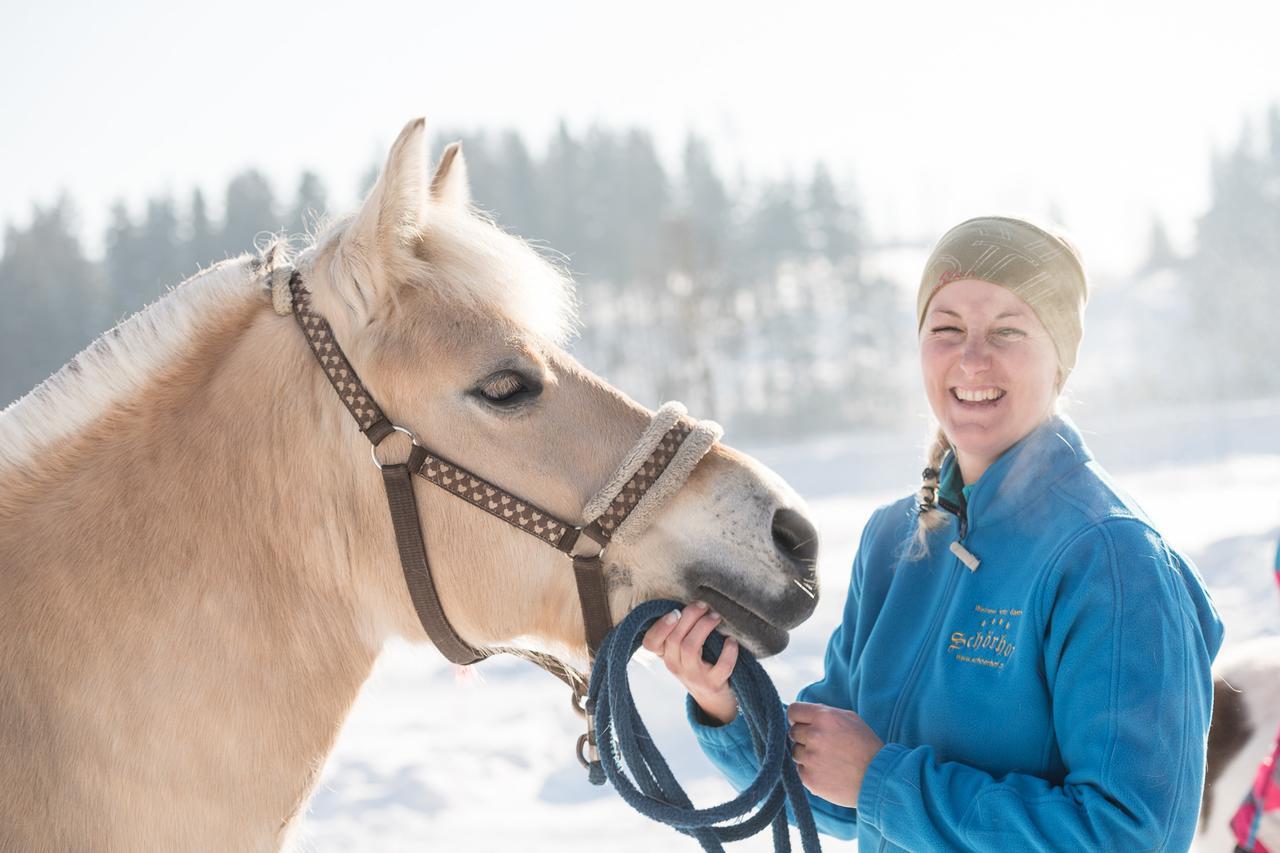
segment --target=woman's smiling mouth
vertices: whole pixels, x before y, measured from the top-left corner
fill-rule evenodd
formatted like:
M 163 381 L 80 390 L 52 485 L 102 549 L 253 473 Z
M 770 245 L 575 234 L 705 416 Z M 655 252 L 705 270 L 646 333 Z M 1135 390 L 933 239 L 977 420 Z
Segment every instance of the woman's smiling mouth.
M 1006 393 L 1003 389 L 989 386 L 976 388 L 964 388 L 956 386 L 950 389 L 952 395 L 955 400 L 966 406 L 989 406 L 994 404 L 1004 397 Z

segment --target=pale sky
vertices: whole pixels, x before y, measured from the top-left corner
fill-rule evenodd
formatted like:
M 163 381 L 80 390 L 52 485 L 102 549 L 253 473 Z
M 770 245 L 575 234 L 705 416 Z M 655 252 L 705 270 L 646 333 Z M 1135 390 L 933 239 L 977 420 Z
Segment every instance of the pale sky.
M 48 203 L 66 189 L 79 205 L 82 235 L 96 249 L 110 202 L 123 197 L 137 213 L 145 197 L 170 190 L 183 202 L 195 184 L 216 204 L 230 175 L 250 165 L 265 169 L 281 195 L 291 195 L 302 168 L 319 170 L 337 208 L 352 205 L 356 180 L 411 116 L 426 115 L 431 127 L 518 128 L 537 149 L 561 116 L 577 131 L 593 122 L 650 128 L 673 167 L 687 129 L 710 137 L 726 174 L 805 176 L 819 156 L 860 195 L 872 236 L 929 238 L 967 216 L 992 212 L 1043 214 L 1055 206 L 1096 272 L 1123 273 L 1143 255 L 1151 215 L 1162 215 L 1177 240 L 1186 240 L 1208 200 L 1210 153 L 1233 146 L 1245 121 L 1261 127 L 1268 105 L 1280 102 L 1280 60 L 1276 55 L 1280 2 L 1065 2 L 730 3 L 726 2 L 375 2 L 339 7 L 309 3 L 46 2 L 19 6 L 5 0 L 0 49 L 0 222 L 27 223 L 32 203 Z

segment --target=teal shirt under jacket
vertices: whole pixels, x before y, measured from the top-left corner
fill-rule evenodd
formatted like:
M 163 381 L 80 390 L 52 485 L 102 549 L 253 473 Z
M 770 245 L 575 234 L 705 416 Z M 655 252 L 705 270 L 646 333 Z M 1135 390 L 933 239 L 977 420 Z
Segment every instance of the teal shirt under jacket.
M 1222 625 L 1194 565 L 1167 545 L 1133 501 L 1122 494 L 1089 453 L 1070 421 L 1056 416 L 1006 452 L 971 488 L 967 507 L 932 535 L 929 556 L 913 561 L 906 554 L 914 530 L 914 497 L 878 509 L 867 524 L 855 559 L 842 622 L 829 639 L 823 679 L 803 689 L 798 699 L 856 711 L 886 744 L 867 769 L 855 812 L 810 795 L 820 829 L 839 838 L 858 838 L 860 851 L 1187 851 L 1197 824 L 1212 698 L 1210 665 L 1222 641 Z M 723 727 L 708 726 L 691 704 L 690 719 L 704 751 L 739 788 L 754 776 L 756 764 L 742 717 Z M 948 549 L 958 540 L 981 562 L 973 572 Z

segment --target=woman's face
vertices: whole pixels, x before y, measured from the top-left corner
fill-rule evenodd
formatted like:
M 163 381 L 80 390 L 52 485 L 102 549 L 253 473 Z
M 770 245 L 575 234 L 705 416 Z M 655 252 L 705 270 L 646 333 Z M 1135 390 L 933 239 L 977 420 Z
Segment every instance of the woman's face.
M 920 350 L 924 382 L 931 409 L 954 447 L 965 483 L 975 482 L 1002 453 L 1045 421 L 1051 415 L 1059 386 L 1059 372 L 1055 346 L 1031 307 L 1008 289 L 982 280 L 962 279 L 943 286 L 931 300 L 921 329 Z

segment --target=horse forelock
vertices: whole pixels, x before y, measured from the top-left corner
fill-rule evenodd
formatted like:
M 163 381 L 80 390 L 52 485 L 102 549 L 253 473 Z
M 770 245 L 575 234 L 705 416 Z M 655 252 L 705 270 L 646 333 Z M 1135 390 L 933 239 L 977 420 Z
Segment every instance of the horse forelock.
M 446 285 L 449 292 L 478 303 L 491 305 L 517 325 L 530 330 L 560 345 L 566 343 L 576 329 L 575 301 L 572 281 L 564 269 L 525 241 L 503 231 L 491 222 L 474 214 L 441 209 L 440 215 L 430 216 L 416 246 L 418 255 L 430 264 Z
M 390 257 L 371 258 L 363 254 L 370 248 L 347 245 L 342 238 L 352 218 L 333 221 L 314 240 L 313 249 L 317 256 L 328 255 L 333 259 L 328 272 L 333 276 L 366 274 L 370 268 L 381 264 L 387 276 L 402 285 L 430 291 L 444 303 L 451 303 L 497 316 L 563 347 L 578 330 L 573 282 L 559 258 L 501 229 L 485 216 L 473 210 L 431 204 L 422 226 L 401 234 L 403 245 Z
M 219 316 L 231 302 L 246 298 L 263 299 L 262 285 L 254 280 L 250 256 L 242 256 L 213 265 L 191 277 L 143 309 L 101 335 L 63 367 L 0 413 L 0 469 L 29 464 L 41 449 L 77 434 L 114 406 L 128 400 L 154 378 L 158 371 L 180 359 L 196 338 L 196 331 L 212 316 Z

